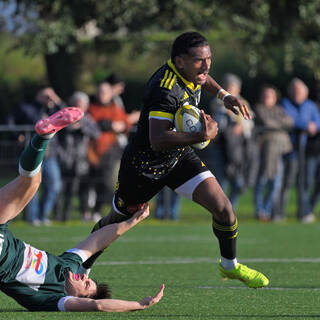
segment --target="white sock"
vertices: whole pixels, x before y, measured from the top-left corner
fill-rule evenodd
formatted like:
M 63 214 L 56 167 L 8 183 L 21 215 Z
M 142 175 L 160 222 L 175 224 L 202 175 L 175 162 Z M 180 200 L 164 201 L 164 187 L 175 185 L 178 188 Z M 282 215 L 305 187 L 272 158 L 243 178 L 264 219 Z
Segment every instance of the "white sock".
M 236 258 L 232 259 L 227 259 L 221 256 L 221 263 L 222 267 L 226 270 L 231 270 L 235 268 L 237 264 L 238 263 Z

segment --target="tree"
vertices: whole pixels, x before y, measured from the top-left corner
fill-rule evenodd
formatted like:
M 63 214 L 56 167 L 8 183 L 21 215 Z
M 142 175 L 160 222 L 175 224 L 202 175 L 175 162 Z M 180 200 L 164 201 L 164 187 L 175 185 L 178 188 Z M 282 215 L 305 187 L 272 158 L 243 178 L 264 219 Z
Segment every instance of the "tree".
M 275 76 L 284 73 L 289 74 L 293 73 L 297 64 L 301 64 L 308 68 L 313 74 L 315 78 L 319 79 L 320 75 L 319 61 L 320 59 L 318 54 L 320 47 L 320 21 L 319 16 L 320 4 L 320 0 L 252 0 L 238 1 L 233 0 L 226 2 L 219 1 L 230 14 L 230 27 L 237 30 L 241 30 L 241 37 L 247 53 L 246 57 L 250 67 L 250 71 L 253 77 L 259 72 Z
M 151 0 L 147 1 L 137 0 L 108 0 L 104 1 L 84 0 L 70 0 L 66 1 L 60 0 L 47 1 L 43 0 L 16 0 L 12 18 L 14 22 L 14 32 L 20 36 L 20 43 L 29 53 L 40 52 L 45 56 L 48 78 L 60 95 L 67 97 L 74 89 L 76 79 L 81 63 L 81 54 L 86 47 L 99 52 L 108 52 L 119 49 L 124 42 L 132 42 L 134 51 L 139 52 L 148 49 L 148 44 L 145 40 L 150 38 L 163 40 L 173 38 L 172 33 L 188 29 L 203 29 L 214 26 L 210 20 L 216 6 L 212 5 L 204 10 L 205 1 L 175 0 Z M 12 4 L 12 0 L 4 0 L 5 3 Z

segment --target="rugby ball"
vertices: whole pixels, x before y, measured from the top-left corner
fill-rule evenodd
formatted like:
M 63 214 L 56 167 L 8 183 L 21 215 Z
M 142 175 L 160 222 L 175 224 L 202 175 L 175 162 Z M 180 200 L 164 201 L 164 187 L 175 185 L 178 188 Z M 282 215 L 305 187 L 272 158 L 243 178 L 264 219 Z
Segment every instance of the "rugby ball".
M 202 129 L 202 124 L 201 120 L 200 111 L 197 107 L 190 105 L 184 105 L 178 109 L 175 115 L 175 127 L 178 132 L 200 132 Z M 191 146 L 196 149 L 203 149 L 210 143 L 210 139 L 206 141 L 201 142 L 191 145 Z

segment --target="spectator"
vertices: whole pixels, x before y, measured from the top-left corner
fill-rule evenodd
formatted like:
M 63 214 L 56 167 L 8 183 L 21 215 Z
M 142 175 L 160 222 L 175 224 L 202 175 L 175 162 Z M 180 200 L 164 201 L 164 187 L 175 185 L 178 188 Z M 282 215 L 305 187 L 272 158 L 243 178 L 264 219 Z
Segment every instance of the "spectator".
M 91 116 L 98 125 L 102 132 L 101 136 L 98 139 L 90 141 L 89 148 L 90 175 L 94 181 L 94 188 L 97 197 L 94 209 L 94 219 L 97 220 L 101 215 L 102 206 L 106 203 L 111 201 L 115 188 L 120 161 L 124 146 L 127 144 L 127 135 L 131 126 L 127 115 L 123 108 L 117 105 L 113 100 L 113 93 L 111 85 L 106 82 L 99 84 L 95 97 L 89 107 L 88 111 Z
M 56 151 L 58 142 L 57 138 L 55 136 L 51 142 L 44 159 L 42 167 L 42 192 L 35 195 L 26 208 L 26 212 L 27 220 L 33 225 L 38 226 L 42 223 L 45 225 L 50 225 L 49 214 L 55 204 L 62 185 L 60 168 L 58 163 Z M 65 105 L 64 103 L 51 87 L 44 87 L 37 92 L 34 101 L 27 103 L 23 102 L 16 107 L 11 118 L 11 122 L 15 124 L 28 124 L 32 125 L 41 119 L 51 115 Z M 19 139 L 20 143 L 24 141 L 24 136 L 20 134 Z
M 181 197 L 175 192 L 169 188 L 165 187 L 158 193 L 156 199 L 155 218 L 160 219 L 164 219 L 168 218 L 172 220 L 179 220 L 180 211 L 181 203 Z
M 211 158 L 213 171 L 223 190 L 227 192 L 234 210 L 236 209 L 240 195 L 246 188 L 249 183 L 251 183 L 254 165 L 253 164 L 252 157 L 255 153 L 251 151 L 252 143 L 251 135 L 254 124 L 253 120 L 246 120 L 238 114 L 238 116 L 225 108 L 223 103 L 219 98 L 214 98 L 210 106 L 213 117 L 219 124 L 219 132 L 213 143 L 209 145 L 212 153 Z M 249 103 L 240 96 L 242 82 L 239 77 L 230 73 L 228 73 L 223 76 L 222 86 L 232 95 L 244 100 L 249 108 Z M 254 113 L 250 110 L 251 116 Z
M 126 86 L 124 81 L 120 80 L 116 74 L 112 73 L 106 78 L 105 82 L 109 83 L 111 85 L 113 94 L 112 99 L 112 101 L 125 110 L 125 106 L 123 100 L 121 96 L 122 95 L 124 91 Z M 131 133 L 136 130 L 135 125 L 138 121 L 140 116 L 140 111 L 134 110 L 128 114 L 128 120 L 131 125 L 132 125 L 130 133 Z
M 257 136 L 256 137 L 259 149 L 259 169 L 254 192 L 255 212 L 256 218 L 261 221 L 270 221 L 272 210 L 276 197 L 280 190 L 282 181 L 283 171 L 282 155 L 292 151 L 292 146 L 289 135 L 286 130 L 292 127 L 293 123 L 293 119 L 284 111 L 282 107 L 277 104 L 278 99 L 277 94 L 277 89 L 270 85 L 264 85 L 261 90 L 259 102 L 255 107 L 255 120 Z
M 87 112 L 89 105 L 89 98 L 87 94 L 83 92 L 75 92 L 70 99 L 70 105 L 80 108 L 84 113 L 84 117 L 78 122 L 64 129 L 64 134 L 59 136 L 59 146 L 58 151 L 62 174 L 63 174 L 63 186 L 62 191 L 57 203 L 56 210 L 56 218 L 66 221 L 71 218 L 73 206 L 73 196 L 79 194 L 79 199 L 81 216 L 83 221 L 91 220 L 91 214 L 88 209 L 89 174 L 88 149 L 88 144 L 90 139 L 98 139 L 101 133 L 99 128 L 96 123 Z
M 309 136 L 307 141 L 306 152 L 306 171 L 305 202 L 305 209 L 307 214 L 309 214 L 309 217 L 315 217 L 314 213 L 319 199 L 320 193 L 320 133 L 319 131 L 313 136 Z M 316 84 L 316 103 L 320 113 L 320 84 L 319 80 Z
M 289 84 L 288 89 L 288 97 L 282 99 L 281 104 L 288 115 L 292 117 L 294 121 L 293 127 L 294 131 L 290 135 L 293 146 L 293 151 L 287 155 L 284 156 L 284 176 L 278 204 L 275 210 L 274 220 L 276 221 L 285 218 L 285 208 L 288 201 L 289 191 L 296 179 L 298 170 L 298 161 L 299 139 L 301 132 L 305 132 L 309 136 L 314 136 L 320 128 L 320 115 L 315 103 L 308 99 L 309 90 L 303 81 L 297 78 L 293 78 Z M 304 211 L 298 219 L 305 223 L 309 223 L 314 221 L 314 216 L 306 211 Z M 306 146 L 307 136 L 303 137 L 302 144 Z M 308 170 L 311 169 L 307 167 L 304 169 Z
M 125 106 L 123 101 L 121 97 L 125 89 L 125 82 L 119 79 L 117 75 L 115 73 L 111 73 L 106 79 L 105 82 L 109 83 L 112 87 L 113 95 L 113 100 L 116 104 L 124 109 L 125 109 Z

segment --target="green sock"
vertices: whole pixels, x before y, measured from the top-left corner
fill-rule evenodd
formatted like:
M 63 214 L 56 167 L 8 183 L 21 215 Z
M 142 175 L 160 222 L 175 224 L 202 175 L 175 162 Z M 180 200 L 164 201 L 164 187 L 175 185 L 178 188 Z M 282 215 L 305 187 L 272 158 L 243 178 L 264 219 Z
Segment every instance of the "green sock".
M 50 139 L 43 138 L 37 134 L 31 139 L 31 141 L 27 147 L 23 152 L 20 157 L 19 162 L 19 171 L 20 175 L 27 177 L 31 177 L 35 175 L 40 171 L 42 162 Z

